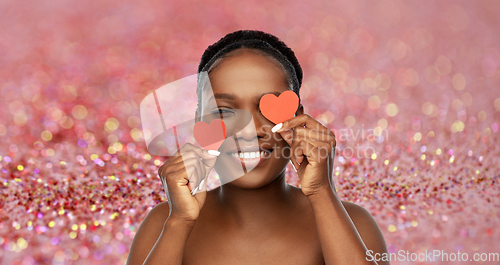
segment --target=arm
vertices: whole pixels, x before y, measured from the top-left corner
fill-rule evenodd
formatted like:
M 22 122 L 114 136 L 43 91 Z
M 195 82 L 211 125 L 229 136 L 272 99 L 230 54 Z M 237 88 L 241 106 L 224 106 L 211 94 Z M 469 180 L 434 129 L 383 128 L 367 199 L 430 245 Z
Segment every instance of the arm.
M 194 223 L 188 223 L 171 218 L 168 218 L 169 210 L 169 206 L 167 202 L 163 202 L 154 207 L 148 214 L 140 226 L 133 240 L 129 253 L 126 265 L 171 264 L 181 264 L 184 251 L 184 247 Z
M 207 150 L 203 150 L 190 144 L 185 144 L 175 155 L 167 160 L 159 169 L 159 174 L 172 207 L 166 202 L 160 203 L 151 210 L 141 224 L 133 240 L 126 265 L 181 264 L 186 243 L 206 198 L 206 180 L 207 174 L 215 163 L 216 155 L 210 154 Z
M 367 255 L 367 251 L 371 250 L 372 255 L 387 253 L 386 245 L 380 229 L 370 213 L 360 206 L 350 203 L 342 203 L 336 194 L 330 189 L 325 189 L 324 191 L 315 194 L 308 197 L 313 209 L 314 215 L 324 257 L 326 264 L 389 264 L 389 261 L 381 261 L 381 256 L 376 255 L 377 263 L 371 257 Z
M 161 234 L 148 256 L 143 265 L 163 264 L 182 264 L 185 245 L 189 235 L 191 233 L 194 223 L 188 223 L 178 220 L 169 218 L 165 223 Z
M 333 132 L 308 115 L 302 114 L 280 124 L 272 130 L 279 133 L 292 149 L 291 161 L 299 176 L 301 183 L 301 190 L 308 198 L 312 206 L 322 250 L 326 264 L 377 264 L 375 260 L 369 256 L 370 252 L 377 254 L 377 261 L 382 254 L 387 252 L 385 242 L 378 226 L 371 215 L 361 207 L 348 203 L 343 204 L 330 184 L 333 169 L 336 141 Z M 379 264 L 388 264 L 381 261 Z

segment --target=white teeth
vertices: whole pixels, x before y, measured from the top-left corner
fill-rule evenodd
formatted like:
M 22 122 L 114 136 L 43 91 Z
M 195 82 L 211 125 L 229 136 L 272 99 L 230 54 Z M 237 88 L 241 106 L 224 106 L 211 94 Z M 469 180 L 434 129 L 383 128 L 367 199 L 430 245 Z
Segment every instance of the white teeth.
M 237 158 L 244 159 L 254 159 L 262 157 L 266 155 L 266 151 L 262 151 L 260 152 L 247 152 L 235 153 L 231 153 L 232 156 Z

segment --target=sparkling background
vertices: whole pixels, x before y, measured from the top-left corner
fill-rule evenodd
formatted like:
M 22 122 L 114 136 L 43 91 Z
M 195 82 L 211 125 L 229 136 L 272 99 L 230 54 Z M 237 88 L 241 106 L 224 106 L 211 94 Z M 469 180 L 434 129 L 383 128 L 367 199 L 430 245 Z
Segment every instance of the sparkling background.
M 150 1 L 82 1 L 0 1 L 0 262 L 4 264 L 124 264 L 134 235 L 143 218 L 152 207 L 165 199 L 156 169 L 165 159 L 148 155 L 142 135 L 139 104 L 146 95 L 162 85 L 195 73 L 203 50 L 227 33 L 244 28 L 264 30 L 278 36 L 295 51 L 305 73 L 301 96 L 307 112 L 336 131 L 338 142 L 335 175 L 337 188 L 342 199 L 360 204 L 371 212 L 382 229 L 390 252 L 401 250 L 417 253 L 435 249 L 450 253 L 500 253 L 499 191 L 500 46 L 500 2 L 496 1 L 366 1 L 352 0 L 329 1 Z M 289 175 L 289 183 L 297 185 L 297 176 Z M 218 183 L 212 176 L 209 187 L 215 187 Z

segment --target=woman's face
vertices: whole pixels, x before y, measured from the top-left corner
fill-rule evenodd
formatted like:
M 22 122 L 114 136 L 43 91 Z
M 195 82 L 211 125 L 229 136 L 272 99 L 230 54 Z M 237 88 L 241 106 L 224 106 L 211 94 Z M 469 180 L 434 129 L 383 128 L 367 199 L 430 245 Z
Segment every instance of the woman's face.
M 230 56 L 223 59 L 217 64 L 209 74 L 213 95 L 204 90 L 202 94 L 202 103 L 200 117 L 206 122 L 210 122 L 211 117 L 218 118 L 222 117 L 226 125 L 228 138 L 224 141 L 219 149 L 221 153 L 214 168 L 218 173 L 222 184 L 230 185 L 246 189 L 252 189 L 264 186 L 273 181 L 278 175 L 284 171 L 289 160 L 290 153 L 288 144 L 277 134 L 271 132 L 271 128 L 275 125 L 264 117 L 259 110 L 259 101 L 263 95 L 271 93 L 278 95 L 289 88 L 285 73 L 278 63 L 259 53 L 246 50 L 233 51 Z

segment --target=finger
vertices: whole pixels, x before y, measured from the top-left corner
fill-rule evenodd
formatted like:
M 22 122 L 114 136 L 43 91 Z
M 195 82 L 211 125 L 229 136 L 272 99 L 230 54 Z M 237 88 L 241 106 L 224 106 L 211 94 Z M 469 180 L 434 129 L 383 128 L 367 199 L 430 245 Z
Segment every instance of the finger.
M 188 185 L 190 180 L 191 176 L 196 169 L 197 168 L 192 166 L 200 162 L 196 159 L 189 159 L 175 165 L 170 166 L 166 168 L 162 173 L 160 177 L 165 179 L 167 185 L 172 185 L 176 183 L 183 185 Z M 180 171 L 183 174 L 179 174 Z
M 203 151 L 202 149 L 199 150 L 193 150 L 187 151 L 180 156 L 181 158 L 182 159 L 177 159 L 171 163 L 174 164 L 183 164 L 181 163 L 185 160 L 195 159 L 201 161 L 203 161 L 205 165 L 206 164 L 209 162 L 213 162 L 213 165 L 217 157 L 211 158 L 212 161 L 209 159 L 204 160 L 199 154 L 203 152 Z M 206 151 L 208 151 L 209 150 L 203 150 Z
M 313 132 L 315 131 L 310 129 L 304 128 L 299 128 L 297 127 L 293 129 L 294 141 L 296 141 L 305 140 L 309 142 L 314 146 L 319 148 L 323 148 L 327 151 L 335 149 L 336 145 L 336 143 L 335 138 L 327 134 L 323 134 L 320 132 Z M 316 139 L 308 136 L 316 136 L 320 137 L 320 139 Z M 324 141 L 324 139 L 328 140 L 329 141 Z M 314 134 L 317 133 L 317 135 Z
M 204 179 L 209 174 L 207 174 L 209 170 L 209 168 L 207 171 L 207 166 L 202 162 L 204 161 L 200 161 L 199 165 L 200 169 L 200 181 Z
M 294 156 L 293 154 L 295 153 L 291 152 L 290 155 L 291 153 L 290 157 L 290 161 L 292 164 L 292 165 L 296 172 L 298 172 L 296 171 L 300 168 L 300 164 Z
M 203 159 L 201 160 L 207 170 L 209 170 L 213 168 L 217 160 L 218 156 L 219 154 L 220 156 L 220 151 L 217 156 L 216 156 L 212 154 L 208 154 L 209 151 L 214 151 L 212 150 L 203 150 L 203 152 L 207 152 L 208 153 L 203 155 L 205 156 L 201 158 Z
M 206 179 L 203 179 L 199 186 L 197 187 L 197 191 L 194 195 L 194 196 L 198 202 L 200 206 L 201 207 L 204 203 L 206 199 L 207 194 L 206 191 Z
M 172 159 L 179 159 L 177 158 L 184 156 L 182 155 L 190 151 L 196 149 L 194 148 L 199 148 L 189 143 L 185 143 L 178 151 L 174 153 L 174 155 L 169 158 L 169 160 Z
M 177 176 L 174 178 L 166 178 L 170 181 L 170 185 L 174 185 L 174 183 L 178 184 L 183 192 L 191 192 L 191 194 L 196 194 L 198 184 L 200 179 L 200 175 L 202 175 L 202 168 L 200 164 L 201 162 L 195 159 L 191 159 L 184 162 L 185 163 L 184 167 L 172 172 L 170 176 Z
M 183 151 L 184 146 L 179 149 L 174 156 L 170 156 L 158 169 L 159 175 L 162 175 L 162 172 L 167 168 L 171 167 L 180 163 L 181 165 L 183 160 L 183 159 L 187 159 L 191 157 L 195 154 L 194 152 L 190 155 L 188 151 L 184 150 Z
M 172 161 L 170 166 L 171 170 L 169 171 L 177 171 L 180 167 L 184 167 L 187 172 L 189 182 L 188 183 L 189 188 L 193 194 L 197 192 L 196 188 L 209 170 L 214 166 L 217 157 L 209 154 L 207 157 L 208 150 L 199 149 L 195 146 L 187 146 L 180 150 L 181 156 L 179 156 L 173 161 Z M 205 159 L 201 159 L 200 155 L 210 158 Z
M 170 166 L 174 164 L 178 163 L 177 159 L 181 159 L 181 157 L 177 156 L 171 156 L 159 167 L 158 172 L 161 177 L 163 171 Z
M 292 160 L 290 160 L 292 166 L 295 172 L 299 172 L 297 170 L 297 168 L 294 164 Z
M 328 142 L 333 144 L 335 141 L 335 137 L 325 132 L 323 132 L 312 129 L 300 127 L 295 127 L 293 130 L 294 134 L 295 134 L 300 138 L 305 138 L 314 140 L 319 141 Z
M 188 185 L 189 183 L 189 176 L 185 169 L 184 168 L 177 171 L 172 172 L 171 174 L 177 177 L 174 183 L 174 180 L 171 180 L 171 182 L 167 182 L 167 187 L 170 187 L 176 184 L 178 185 L 178 188 L 176 192 L 184 193 L 191 192 L 191 191 Z
M 215 164 L 219 155 L 220 155 L 220 152 L 216 150 L 208 150 L 199 148 L 195 146 L 189 146 L 187 153 L 191 155 L 196 154 L 196 157 L 203 163 L 205 168 L 209 170 L 214 167 Z
M 183 162 L 183 166 L 186 172 L 188 177 L 188 181 L 187 185 L 189 186 L 190 190 L 194 189 L 196 187 L 197 183 L 196 178 L 197 180 L 197 176 L 201 174 L 199 167 L 199 163 L 200 163 L 198 159 L 190 159 L 188 160 L 184 160 Z
M 293 130 L 289 130 L 285 131 L 278 133 L 280 134 L 282 139 L 286 141 L 289 146 L 291 146 L 293 141 Z
M 195 174 L 192 175 L 190 179 L 190 187 L 193 189 L 198 186 L 199 183 L 203 177 L 202 168 L 204 167 L 200 164 L 202 164 L 200 160 L 198 160 L 192 165 L 191 166 L 195 168 Z
M 306 157 L 309 164 L 314 164 L 314 162 L 320 162 L 320 158 L 322 155 L 321 149 L 315 146 L 311 143 L 310 142 L 305 140 L 300 140 L 295 147 L 294 155 L 298 161 L 300 156 L 303 160 L 305 156 Z
M 199 190 L 199 186 L 202 180 L 205 178 L 206 174 L 205 165 L 201 162 L 203 161 L 199 160 L 196 165 L 197 170 L 197 174 L 193 180 L 194 187 L 197 187 Z
M 210 160 L 216 158 L 219 154 L 220 156 L 220 152 L 216 150 L 209 150 L 203 149 L 192 144 L 188 143 L 187 143 L 179 150 L 181 154 L 189 152 L 194 152 L 203 159 L 207 159 Z
M 311 117 L 307 114 L 303 114 L 298 116 L 297 116 L 285 121 L 281 124 L 281 128 L 278 123 L 273 129 L 277 128 L 275 127 L 280 127 L 276 132 L 280 132 L 288 130 L 295 127 L 303 127 L 323 132 L 326 132 L 331 131 L 319 122 Z
M 179 156 L 170 161 L 165 162 L 162 166 L 161 165 L 158 171 L 160 177 L 162 177 L 171 172 L 177 171 L 181 168 L 184 167 L 184 161 L 182 156 Z M 190 158 L 196 158 L 195 154 L 191 155 L 186 154 L 184 158 L 186 161 Z
M 191 144 L 187 143 L 176 152 L 174 156 L 170 157 L 161 167 L 180 163 L 184 160 L 197 156 L 199 159 L 209 161 L 205 164 L 210 164 L 210 163 L 214 164 L 216 159 L 220 152 L 212 150 L 205 150 Z
M 303 139 L 298 139 L 294 141 L 292 148 L 292 157 L 297 161 L 302 164 L 305 157 L 309 161 L 321 162 L 326 159 L 333 158 L 335 151 L 335 146 L 332 146 L 331 143 L 324 142 L 305 138 L 301 138 Z
M 202 191 L 202 186 L 204 183 L 207 177 L 206 170 L 205 171 L 206 166 L 201 162 L 203 161 L 198 161 L 199 175 L 197 176 L 196 177 L 193 183 L 195 186 L 195 188 L 191 190 L 192 195 L 194 195 Z
M 199 191 L 206 191 L 207 189 L 207 180 L 208 176 L 204 176 L 206 177 L 202 179 L 199 185 Z
M 302 137 L 295 133 L 295 130 L 292 130 L 292 144 L 290 145 L 291 149 L 291 160 L 296 162 L 296 166 L 299 166 L 297 167 L 298 169 L 303 162 L 304 160 L 303 150 L 300 150 L 300 148 L 297 148 L 300 146 L 300 142 Z
M 205 178 L 202 178 L 199 184 L 196 188 L 196 192 L 191 193 L 193 194 L 198 193 L 206 191 L 206 184 L 207 176 L 203 177 Z
M 301 146 L 300 141 L 301 140 L 295 140 L 291 147 L 291 161 L 296 163 L 296 168 L 299 169 L 305 158 L 304 153 L 304 151 Z
M 197 192 L 193 190 L 197 188 L 199 189 L 202 182 L 207 177 L 209 169 L 207 169 L 207 166 L 199 159 L 194 158 L 196 159 L 192 159 L 188 160 L 188 164 L 185 166 L 189 167 L 193 167 L 195 168 L 194 173 L 195 171 L 195 174 L 191 174 L 189 178 L 189 183 L 188 185 L 193 193 Z
M 179 168 L 178 170 L 172 171 L 166 176 L 165 181 L 168 187 L 175 184 L 179 184 L 179 186 L 187 186 L 189 182 L 189 177 L 188 172 L 186 172 L 185 168 Z
M 185 156 L 189 159 L 196 159 L 200 161 L 200 168 L 201 168 L 206 172 L 210 171 L 214 166 L 217 160 L 218 155 L 217 157 L 213 154 L 209 154 L 214 150 L 198 149 L 192 149 L 191 151 L 187 152 Z
M 328 143 L 323 142 L 319 141 L 305 140 L 306 141 L 316 148 L 315 153 L 315 158 L 317 162 L 321 162 L 327 159 L 333 158 L 335 153 L 335 147 Z
M 158 171 L 159 175 L 160 178 L 165 179 L 166 179 L 167 176 L 173 172 L 177 171 L 183 168 L 184 167 L 184 163 L 175 163 L 177 164 L 172 164 L 168 165 L 164 164 L 160 167 Z
M 182 163 L 182 160 L 184 160 L 195 157 L 195 153 L 197 155 L 198 159 L 202 160 L 208 169 L 211 169 L 215 164 L 217 158 L 220 152 L 213 150 L 206 150 L 189 143 L 187 143 L 181 147 L 175 154 L 175 155 L 171 157 L 161 166 L 159 170 L 163 170 L 162 166 L 163 167 L 170 166 L 170 165 Z
M 290 147 L 293 145 L 293 130 L 288 130 L 279 133 L 282 139 L 285 140 Z M 294 166 L 295 171 L 297 171 L 297 169 L 300 165 L 295 159 L 292 155 L 290 158 L 290 162 L 291 161 L 293 168 Z

